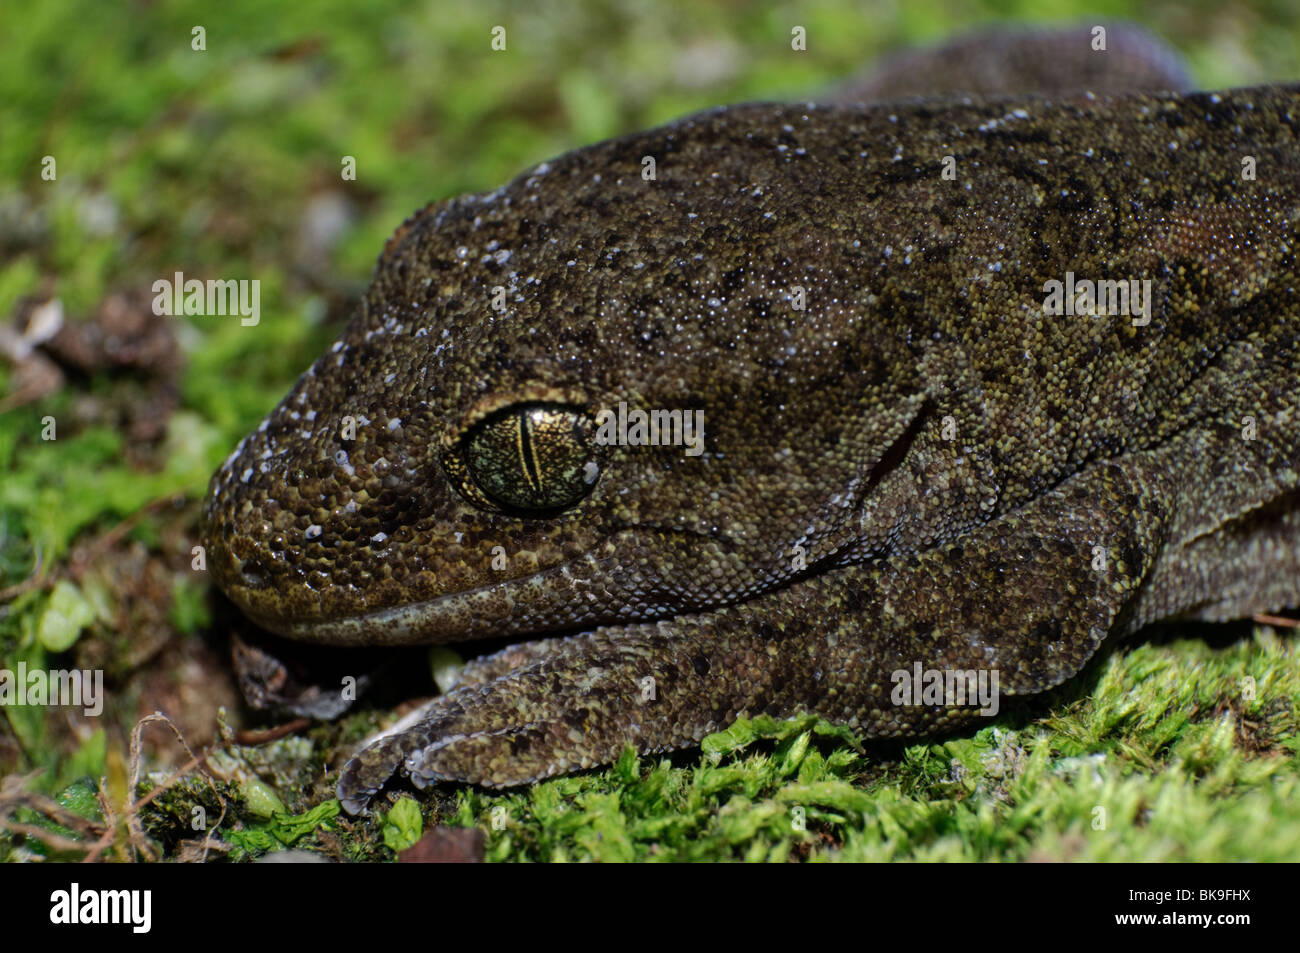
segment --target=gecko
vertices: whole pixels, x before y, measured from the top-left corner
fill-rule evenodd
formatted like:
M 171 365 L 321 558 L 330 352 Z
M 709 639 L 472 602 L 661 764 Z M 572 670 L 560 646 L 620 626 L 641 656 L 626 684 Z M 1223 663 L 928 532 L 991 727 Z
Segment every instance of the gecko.
M 1300 85 L 1196 93 L 1158 49 L 1117 30 L 1109 68 L 1079 30 L 987 39 L 905 60 L 904 74 L 871 77 L 826 102 L 727 105 L 545 161 L 495 191 L 438 201 L 411 216 L 387 242 L 355 319 L 213 476 L 200 527 L 216 583 L 251 622 L 303 643 L 373 647 L 504 639 L 504 648 L 468 662 L 453 688 L 351 757 L 337 785 L 346 810 L 359 813 L 393 777 L 504 788 L 613 762 L 628 745 L 645 754 L 688 748 L 742 716 L 815 713 L 871 738 L 955 731 L 988 714 L 960 697 L 898 693 L 909 672 L 992 674 L 1002 697 L 1039 694 L 1075 676 L 1104 643 L 1162 619 L 1231 620 L 1300 603 L 1297 232 L 1300 215 Z M 944 66 L 962 73 L 970 96 L 923 87 Z M 997 71 L 1018 58 L 1038 63 L 1040 91 Z M 678 421 L 700 422 L 688 447 Z M 1087 62 L 1087 86 L 1068 81 Z

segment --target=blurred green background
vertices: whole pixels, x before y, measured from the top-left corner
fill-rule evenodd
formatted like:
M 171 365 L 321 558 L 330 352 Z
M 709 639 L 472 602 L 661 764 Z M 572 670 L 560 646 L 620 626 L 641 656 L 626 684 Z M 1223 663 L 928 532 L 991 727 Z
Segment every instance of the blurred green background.
M 889 50 L 936 40 L 990 22 L 1138 22 L 1179 49 L 1204 88 L 1294 79 L 1300 56 L 1300 20 L 1292 2 L 984 2 L 949 0 L 754 2 L 739 0 L 426 3 L 228 0 L 218 4 L 47 0 L 0 9 L 0 322 L 25 321 L 39 303 L 58 300 L 68 326 L 108 329 L 63 347 L 60 374 L 46 378 L 16 361 L 0 362 L 0 607 L 0 664 L 105 667 L 115 702 L 104 724 L 69 723 L 59 712 L 9 708 L 0 720 L 0 774 L 42 769 L 34 785 L 53 793 L 86 774 L 123 788 L 125 737 L 133 718 L 166 700 L 191 711 L 186 731 L 210 741 L 216 705 L 234 703 L 229 689 L 186 697 L 185 664 L 210 673 L 225 664 L 209 636 L 206 580 L 188 569 L 199 503 L 211 471 L 339 331 L 362 292 L 385 238 L 412 212 L 431 200 L 497 186 L 532 164 L 570 148 L 725 102 L 816 96 Z M 225 318 L 171 318 L 163 342 L 130 321 L 154 280 L 177 271 L 189 277 L 259 278 L 262 316 L 256 328 Z M 1228 680 L 1252 664 L 1282 664 L 1247 643 L 1213 659 Z M 978 845 L 958 841 L 955 857 L 1027 856 L 1030 839 Z M 1199 648 L 1175 651 L 1164 674 L 1205 667 Z M 919 755 L 903 788 L 925 800 L 929 761 Z M 807 28 L 807 53 L 789 49 L 793 25 Z M 492 51 L 490 29 L 507 27 L 507 51 Z M 917 857 L 957 834 L 917 839 Z M 58 421 L 58 441 L 40 439 L 45 416 Z M 790 840 L 774 835 L 759 845 L 789 854 Z M 356 181 L 339 177 L 343 156 L 356 159 Z M 1038 833 L 1060 846 L 1064 835 L 1048 821 Z M 41 179 L 44 156 L 57 162 L 57 180 Z M 195 26 L 205 29 L 205 51 L 190 47 Z M 1283 846 L 1300 843 L 1293 814 Z M 129 356 L 111 332 L 128 327 Z M 489 802 L 460 802 L 467 819 Z M 723 839 L 720 855 L 749 848 Z

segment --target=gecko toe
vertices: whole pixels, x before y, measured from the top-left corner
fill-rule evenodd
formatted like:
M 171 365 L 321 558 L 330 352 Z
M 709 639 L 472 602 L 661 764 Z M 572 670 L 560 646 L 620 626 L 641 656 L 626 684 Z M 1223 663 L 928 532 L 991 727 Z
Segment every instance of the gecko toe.
M 446 736 L 408 755 L 404 766 L 413 778 L 426 784 L 438 781 L 462 781 L 490 788 L 504 788 L 533 783 L 551 776 L 590 767 L 597 763 L 595 759 L 584 757 L 560 722 L 541 721 L 509 725 L 489 730 Z
M 341 774 L 336 791 L 343 806 L 350 814 L 357 815 L 365 812 L 371 800 L 395 774 L 412 746 L 424 743 L 425 739 L 414 741 L 408 738 L 408 733 L 397 733 L 380 739 L 359 752 L 348 761 Z

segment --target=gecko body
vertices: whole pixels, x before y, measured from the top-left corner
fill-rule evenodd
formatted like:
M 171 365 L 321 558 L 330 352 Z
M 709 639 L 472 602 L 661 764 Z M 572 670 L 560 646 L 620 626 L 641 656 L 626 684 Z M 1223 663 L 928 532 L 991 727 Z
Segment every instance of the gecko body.
M 952 98 L 863 105 L 762 104 L 727 107 L 564 154 L 492 192 L 435 203 L 409 219 L 388 242 L 359 315 L 214 477 L 203 525 L 217 583 L 258 624 L 293 639 L 343 645 L 393 645 L 509 636 L 519 641 L 470 665 L 414 726 L 382 738 L 353 758 L 339 785 L 346 806 L 359 811 L 392 774 L 505 787 L 612 761 L 627 744 L 648 752 L 688 747 L 742 714 L 816 712 L 871 736 L 905 736 L 978 719 L 978 704 L 900 704 L 898 671 L 994 673 L 1003 695 L 1039 693 L 1073 676 L 1106 640 L 1162 618 L 1231 619 L 1300 603 L 1300 422 L 1296 244 L 1300 207 L 1300 87 L 1277 86 L 1224 92 Z M 701 413 L 701 446 L 601 439 L 601 420 L 622 404 L 626 411 Z M 1053 288 L 1074 288 L 1067 309 Z

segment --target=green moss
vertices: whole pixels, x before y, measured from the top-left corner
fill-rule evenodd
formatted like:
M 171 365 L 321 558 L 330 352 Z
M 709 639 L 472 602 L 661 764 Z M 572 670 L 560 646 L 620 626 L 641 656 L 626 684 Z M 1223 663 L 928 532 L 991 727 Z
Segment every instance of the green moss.
M 400 798 L 384 816 L 381 822 L 383 841 L 388 848 L 396 853 L 409 848 L 419 841 L 422 834 L 422 817 L 420 807 L 413 798 Z
M 1280 860 L 1300 857 L 1300 825 L 1294 803 L 1300 772 L 1294 749 L 1300 678 L 1295 649 L 1261 628 L 1255 640 L 1216 650 L 1194 641 L 1142 646 L 1106 658 L 1090 693 L 1036 716 L 1007 716 L 969 736 L 909 746 L 877 772 L 882 752 L 865 753 L 833 727 L 815 719 L 743 722 L 705 740 L 706 756 L 683 765 L 626 754 L 616 767 L 600 774 L 551 781 L 522 792 L 497 796 L 461 790 L 453 823 L 482 826 L 488 833 L 488 859 L 498 860 L 1042 860 Z M 1243 673 L 1254 676 L 1258 694 L 1248 706 L 1235 708 Z

